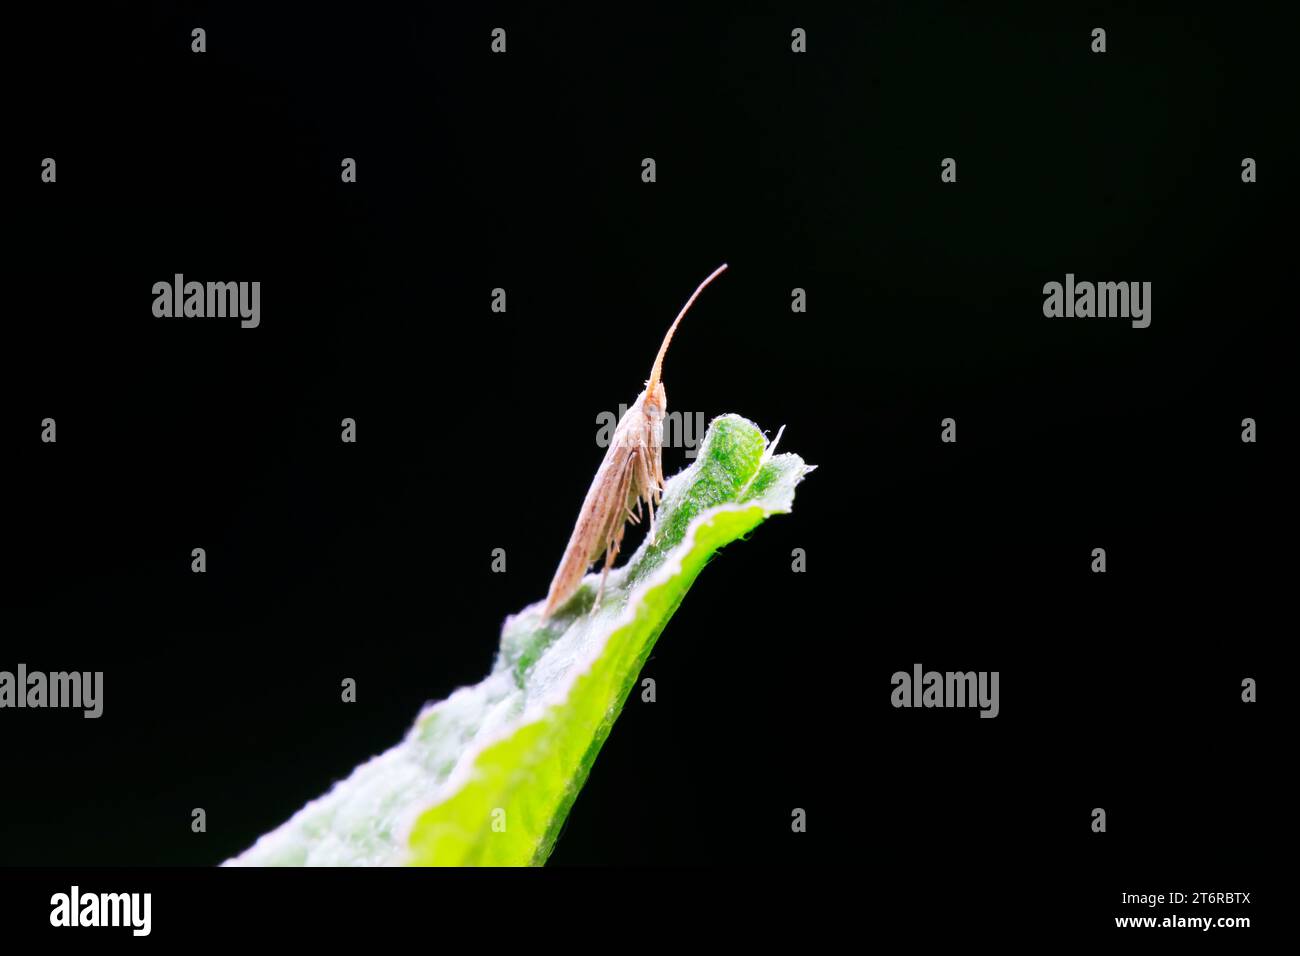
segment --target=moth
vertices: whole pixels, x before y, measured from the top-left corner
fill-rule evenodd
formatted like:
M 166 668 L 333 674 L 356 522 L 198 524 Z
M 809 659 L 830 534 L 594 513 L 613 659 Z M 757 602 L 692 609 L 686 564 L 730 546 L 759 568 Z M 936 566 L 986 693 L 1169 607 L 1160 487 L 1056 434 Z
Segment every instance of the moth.
M 648 541 L 655 542 L 655 513 L 665 484 L 662 469 L 663 418 L 666 412 L 666 394 L 661 377 L 663 359 L 679 323 L 705 288 L 728 267 L 724 262 L 701 283 L 682 308 L 665 335 L 644 389 L 619 421 L 602 462 L 587 493 L 569 541 L 552 582 L 541 615 L 546 620 L 577 591 L 588 568 L 604 553 L 604 563 L 595 606 L 599 606 L 608 572 L 618 555 L 627 523 L 640 524 L 643 504 L 649 521 Z

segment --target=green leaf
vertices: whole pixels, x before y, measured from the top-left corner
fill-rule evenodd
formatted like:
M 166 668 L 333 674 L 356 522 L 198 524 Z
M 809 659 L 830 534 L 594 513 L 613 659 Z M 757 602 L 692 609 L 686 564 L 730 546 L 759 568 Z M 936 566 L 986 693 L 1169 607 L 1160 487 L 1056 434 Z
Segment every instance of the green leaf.
M 365 765 L 227 865 L 536 865 L 546 862 L 570 809 L 658 637 L 698 574 L 717 549 L 748 533 L 771 514 L 790 512 L 796 485 L 810 469 L 796 454 L 775 454 L 757 425 L 729 414 L 712 421 L 695 464 L 668 481 L 657 519 L 657 543 L 644 542 L 624 567 L 611 571 L 600 606 L 592 611 L 600 574 L 588 575 L 576 596 L 546 623 L 540 619 L 541 601 L 506 620 L 494 669 L 485 680 L 425 709 L 404 741 Z

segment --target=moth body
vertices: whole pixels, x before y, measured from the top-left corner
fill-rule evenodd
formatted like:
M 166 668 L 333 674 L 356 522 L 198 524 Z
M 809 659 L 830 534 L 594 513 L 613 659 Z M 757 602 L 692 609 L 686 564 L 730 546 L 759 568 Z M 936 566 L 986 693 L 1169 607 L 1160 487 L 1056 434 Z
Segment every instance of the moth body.
M 604 562 L 596 606 L 600 603 L 606 576 L 619 553 L 627 523 L 640 523 L 643 504 L 649 521 L 649 541 L 655 542 L 655 513 L 665 484 L 662 468 L 663 423 L 666 412 L 666 394 L 660 375 L 664 356 L 678 324 L 699 293 L 726 268 L 725 263 L 704 280 L 677 316 L 664 339 L 644 390 L 621 418 L 582 505 L 575 527 L 550 587 L 541 615 L 547 619 L 576 593 L 587 570 L 603 553 Z

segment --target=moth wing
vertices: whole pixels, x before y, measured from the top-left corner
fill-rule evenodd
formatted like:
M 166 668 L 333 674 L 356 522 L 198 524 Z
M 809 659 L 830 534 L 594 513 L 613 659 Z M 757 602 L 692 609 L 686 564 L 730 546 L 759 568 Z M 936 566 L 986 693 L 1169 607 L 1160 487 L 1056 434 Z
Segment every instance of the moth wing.
M 620 457 L 608 488 L 609 493 L 602 498 L 600 505 L 600 522 L 596 525 L 601 531 L 591 550 L 588 565 L 596 561 L 603 551 L 607 567 L 612 564 L 618 553 L 626 526 L 626 508 L 634 477 L 636 451 Z

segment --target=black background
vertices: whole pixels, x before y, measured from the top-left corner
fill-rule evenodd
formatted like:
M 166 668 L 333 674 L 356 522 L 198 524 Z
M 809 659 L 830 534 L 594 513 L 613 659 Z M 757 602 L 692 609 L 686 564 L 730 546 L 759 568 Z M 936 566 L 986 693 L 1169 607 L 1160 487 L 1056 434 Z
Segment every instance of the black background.
M 849 865 L 889 881 L 877 904 L 919 914 L 987 904 L 999 918 L 1064 917 L 1094 928 L 1121 914 L 1120 891 L 1254 889 L 1257 902 L 1274 820 L 1282 559 L 1282 324 L 1288 320 L 1278 191 L 1285 172 L 1284 32 L 1264 16 L 1066 4 L 1015 16 L 905 4 L 852 12 L 766 5 L 743 13 L 234 5 L 226 3 L 91 14 L 54 5 L 13 24 L 9 271 L 3 363 L 7 592 L 0 668 L 104 670 L 105 714 L 4 711 L 0 863 L 11 865 L 205 865 L 228 859 L 403 734 L 422 705 L 488 673 L 504 616 L 543 595 L 597 463 L 596 415 L 635 398 L 665 327 L 696 283 L 722 260 L 731 264 L 682 325 L 664 369 L 671 410 L 745 414 L 820 468 L 799 488 L 794 509 L 723 552 L 698 581 L 647 663 L 659 701 L 630 700 L 571 815 L 552 864 Z M 889 676 L 913 665 L 1001 671 L 1001 715 L 892 709 Z M 261 280 L 262 324 L 153 318 L 151 285 L 178 272 L 199 280 Z M 1042 284 L 1078 278 L 1153 282 L 1152 324 L 1043 318 Z M 808 54 L 790 53 L 791 27 L 808 29 Z M 43 156 L 57 158 L 58 184 L 38 181 Z M 808 833 L 790 833 L 791 807 L 808 809 Z M 509 30 L 506 56 L 488 52 L 496 25 Z M 1260 703 L 1239 701 L 1245 676 L 1259 679 Z M 358 703 L 339 703 L 341 678 L 358 680 Z M 1092 27 L 1108 29 L 1108 53 L 1089 52 Z M 39 442 L 43 417 L 58 419 L 58 444 Z M 207 548 L 208 573 L 190 573 L 191 548 Z M 342 417 L 358 420 L 358 443 L 339 442 Z M 1259 183 L 1240 182 L 1242 157 L 1258 160 Z M 358 183 L 339 182 L 342 157 L 357 159 Z M 208 53 L 190 53 L 192 27 L 207 29 Z M 1092 548 L 1107 548 L 1108 573 L 1090 573 Z M 208 833 L 190 832 L 191 808 L 207 809 Z M 507 549 L 508 574 L 489 572 L 494 547 Z M 808 313 L 790 313 L 793 287 L 807 289 Z M 958 444 L 938 440 L 946 416 L 958 420 Z M 495 286 L 507 288 L 508 313 L 489 312 Z M 1246 416 L 1258 420 L 1259 443 L 1239 441 Z M 959 182 L 940 183 L 940 160 L 952 156 Z M 794 547 L 807 549 L 808 573 L 790 572 Z M 1108 833 L 1089 831 L 1096 806 L 1107 808 Z M 656 158 L 658 182 L 640 182 L 644 156 Z

